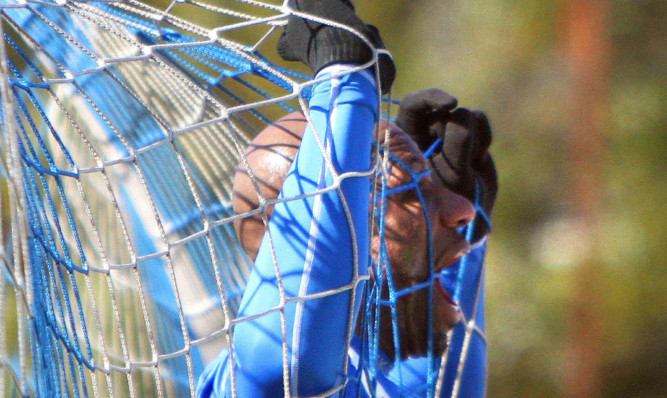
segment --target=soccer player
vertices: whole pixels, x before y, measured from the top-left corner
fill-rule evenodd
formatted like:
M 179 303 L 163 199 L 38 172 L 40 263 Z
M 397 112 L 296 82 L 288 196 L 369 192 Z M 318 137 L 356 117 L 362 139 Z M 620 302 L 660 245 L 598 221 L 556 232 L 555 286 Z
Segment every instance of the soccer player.
M 320 81 L 314 87 L 306 122 L 303 115 L 292 115 L 259 135 L 253 145 L 270 151 L 248 152 L 250 171 L 242 169 L 235 182 L 235 212 L 244 212 L 258 206 L 255 181 L 274 188 L 274 192 L 261 190 L 265 199 L 303 197 L 276 203 L 267 226 L 237 223 L 240 240 L 255 262 L 237 318 L 244 320 L 235 326 L 232 349 L 223 351 L 200 378 L 197 390 L 199 396 L 281 397 L 287 388 L 292 396 L 394 396 L 420 392 L 426 376 L 423 362 L 410 362 L 410 358 L 439 357 L 446 348 L 445 334 L 460 320 L 459 310 L 435 275 L 471 250 L 459 230 L 471 222 L 477 213 L 471 202 L 447 187 L 454 187 L 482 203 L 492 203 L 495 195 L 495 171 L 486 173 L 494 180 L 487 185 L 481 165 L 493 166 L 486 150 L 491 140 L 487 122 L 482 113 L 456 109 L 456 100 L 440 90 L 427 90 L 406 98 L 399 112 L 399 127 L 391 125 L 388 146 L 393 158 L 388 179 L 387 214 L 384 229 L 386 247 L 381 247 L 377 231 L 368 231 L 372 136 L 378 119 L 378 86 L 386 92 L 393 81 L 393 65 L 387 55 L 379 57 L 380 83 L 371 72 L 354 67 L 371 61 L 373 54 L 364 39 L 344 30 L 296 17 L 291 17 L 279 44 L 279 53 L 287 60 L 299 60 L 309 65 Z M 387 254 L 395 291 L 415 288 L 397 300 L 396 323 L 387 307 L 380 310 L 380 349 L 384 363 L 374 384 L 362 372 L 365 359 L 362 338 L 365 326 L 358 320 L 362 295 L 358 275 L 368 274 L 370 253 L 376 262 L 383 251 Z M 349 2 L 336 0 L 290 2 L 292 8 L 352 27 L 378 49 L 382 45 L 376 30 L 360 22 Z M 449 149 L 445 146 L 427 161 L 422 152 L 451 136 L 456 137 Z M 406 360 L 398 375 L 392 373 L 390 365 L 397 360 Z M 402 344 L 395 345 L 394 322 Z M 360 312 L 376 310 L 367 304 Z M 360 173 L 340 180 L 341 174 Z M 475 238 L 483 243 L 484 231 Z M 277 153 L 283 163 L 269 155 Z M 351 347 L 346 343 L 353 334 Z

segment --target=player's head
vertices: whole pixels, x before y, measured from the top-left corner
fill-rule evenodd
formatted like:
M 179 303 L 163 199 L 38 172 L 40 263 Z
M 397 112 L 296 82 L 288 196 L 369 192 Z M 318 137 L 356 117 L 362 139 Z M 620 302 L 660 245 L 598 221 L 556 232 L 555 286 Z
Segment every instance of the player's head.
M 392 158 L 388 172 L 387 187 L 390 193 L 386 198 L 385 239 L 394 289 L 399 292 L 419 285 L 424 287 L 411 293 L 400 296 L 397 302 L 397 322 L 401 345 L 400 357 L 427 355 L 430 306 L 433 306 L 434 355 L 440 355 L 446 347 L 446 333 L 458 320 L 458 311 L 431 272 L 431 263 L 436 273 L 469 251 L 469 246 L 456 229 L 469 223 L 475 217 L 475 209 L 469 201 L 446 188 L 438 178 L 432 178 L 428 171 L 428 165 L 421 151 L 412 139 L 397 127 L 392 125 L 389 137 L 389 147 Z M 294 113 L 284 118 L 258 135 L 246 151 L 248 161 L 263 196 L 268 200 L 276 197 L 298 148 L 306 123 L 302 114 Z M 257 209 L 259 202 L 254 185 L 245 170 L 245 166 L 240 165 L 235 176 L 233 204 L 236 215 Z M 254 260 L 266 228 L 259 213 L 235 222 L 235 228 L 246 253 Z M 391 358 L 395 358 L 391 314 L 388 306 L 381 309 L 381 349 Z M 373 257 L 377 259 L 380 240 L 376 230 L 372 242 Z M 429 284 L 434 285 L 432 301 L 429 296 Z M 388 291 L 386 277 L 383 284 L 384 296 Z M 429 241 L 432 242 L 432 258 L 429 257 Z M 269 217 L 273 209 L 268 209 Z
M 429 307 L 433 304 L 433 346 L 435 356 L 440 355 L 446 348 L 446 333 L 459 321 L 458 310 L 435 275 L 470 251 L 469 244 L 459 232 L 459 228 L 471 222 L 475 215 L 475 209 L 469 201 L 445 187 L 440 180 L 431 175 L 428 164 L 421 151 L 413 140 L 397 127 L 392 125 L 390 129 L 389 150 L 392 158 L 387 175 L 387 187 L 384 239 L 391 270 L 394 289 L 400 296 L 397 302 L 397 322 L 400 338 L 400 357 L 424 356 L 428 353 Z M 395 357 L 392 327 L 391 307 L 386 306 L 381 309 L 381 331 L 380 342 L 382 350 L 391 358 Z M 372 243 L 373 254 L 376 259 L 380 246 L 380 236 L 375 232 Z M 388 287 L 386 277 L 383 284 L 383 298 L 388 298 Z M 406 294 L 407 289 L 422 286 L 416 291 Z M 432 301 L 429 297 L 429 286 L 433 286 Z M 431 244 L 432 254 L 429 254 L 429 240 Z

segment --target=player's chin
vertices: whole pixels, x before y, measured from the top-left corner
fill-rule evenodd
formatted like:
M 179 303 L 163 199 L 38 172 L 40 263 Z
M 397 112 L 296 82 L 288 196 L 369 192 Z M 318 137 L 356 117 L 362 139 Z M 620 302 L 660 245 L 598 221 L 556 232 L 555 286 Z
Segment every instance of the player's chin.
M 427 357 L 429 354 L 428 338 L 421 340 L 417 345 L 406 345 L 401 348 L 401 359 Z M 447 340 L 446 333 L 436 333 L 434 329 L 434 333 L 432 337 L 432 343 L 431 347 L 433 357 L 437 358 L 443 355 L 447 348 Z
M 447 333 L 461 320 L 458 308 L 447 294 L 438 281 L 434 286 L 432 300 L 433 307 L 432 319 L 428 317 L 430 304 L 428 297 L 428 289 L 413 293 L 408 304 L 405 309 L 408 316 L 404 318 L 401 330 L 401 359 L 412 357 L 428 357 L 430 349 L 434 357 L 441 356 L 447 348 Z

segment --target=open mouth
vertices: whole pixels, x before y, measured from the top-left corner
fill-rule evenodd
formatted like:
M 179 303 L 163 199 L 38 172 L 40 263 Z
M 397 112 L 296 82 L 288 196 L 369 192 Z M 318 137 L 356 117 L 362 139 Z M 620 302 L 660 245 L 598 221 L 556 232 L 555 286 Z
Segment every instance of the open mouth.
M 439 277 L 433 278 L 434 290 L 434 301 L 436 312 L 436 319 L 440 326 L 444 330 L 450 330 L 461 320 L 460 307 L 453 300 L 444 288 L 444 287 Z M 460 239 L 446 251 L 440 255 L 435 267 L 435 272 L 440 272 L 445 268 L 456 263 L 464 256 L 470 252 L 470 245 L 466 240 Z
M 441 325 L 445 327 L 444 329 L 448 330 L 454 327 L 459 322 L 461 318 L 459 306 L 456 304 L 446 291 L 438 278 L 434 278 L 434 300 L 439 300 L 440 304 L 436 303 L 436 318 Z
M 457 305 L 449 295 L 446 291 L 442 285 L 442 284 L 439 279 L 436 278 L 434 282 L 434 287 L 437 293 L 443 297 L 449 304 L 453 306 L 457 306 Z

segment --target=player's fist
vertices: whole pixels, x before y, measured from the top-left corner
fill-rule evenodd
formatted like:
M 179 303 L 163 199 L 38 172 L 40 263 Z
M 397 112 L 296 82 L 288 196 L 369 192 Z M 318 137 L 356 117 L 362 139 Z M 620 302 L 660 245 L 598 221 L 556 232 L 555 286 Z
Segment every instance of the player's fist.
M 406 95 L 401 102 L 397 119 L 397 123 L 407 134 L 413 138 L 422 151 L 426 151 L 430 146 L 439 137 L 438 132 L 444 125 L 448 119 L 450 112 L 456 108 L 457 104 L 457 99 L 440 89 L 432 88 Z
M 294 15 L 290 15 L 288 22 L 277 44 L 277 52 L 284 59 L 288 61 L 299 61 L 309 66 L 315 74 L 327 65 L 344 63 L 355 64 L 363 64 L 370 61 L 373 57 L 373 49 L 366 44 L 362 39 L 352 32 L 325 24 L 317 22 Z M 287 3 L 292 10 L 304 13 L 350 27 L 365 37 L 377 49 L 384 49 L 378 30 L 373 26 L 367 25 L 355 14 L 354 8 L 350 2 L 345 0 L 291 0 Z M 393 61 L 389 55 L 383 53 L 378 55 L 378 63 L 380 71 L 380 83 L 383 94 L 389 91 L 395 77 L 395 67 Z
M 477 204 L 479 214 L 476 220 L 475 241 L 490 232 L 489 218 L 496 198 L 498 186 L 496 169 L 492 158 L 488 150 L 492 140 L 492 133 L 488 119 L 482 111 L 463 108 L 456 109 L 457 101 L 454 97 L 439 89 L 428 89 L 406 96 L 399 109 L 398 123 L 417 143 L 424 152 L 439 138 L 443 143 L 431 156 L 429 160 L 435 173 L 448 188 Z

